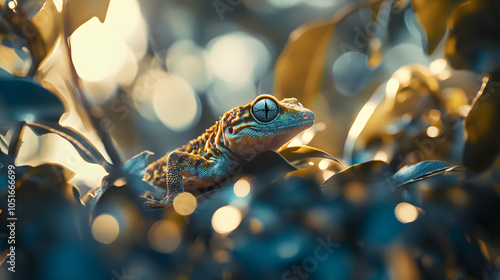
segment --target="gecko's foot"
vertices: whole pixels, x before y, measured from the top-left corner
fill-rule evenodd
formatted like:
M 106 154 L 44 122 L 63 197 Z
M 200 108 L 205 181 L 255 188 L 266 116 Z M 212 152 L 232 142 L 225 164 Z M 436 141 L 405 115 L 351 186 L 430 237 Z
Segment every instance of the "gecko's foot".
M 151 198 L 146 197 L 142 196 L 144 197 L 141 197 L 141 201 L 143 202 L 144 206 L 152 208 L 164 208 L 169 206 L 172 205 L 173 199 L 159 200 Z

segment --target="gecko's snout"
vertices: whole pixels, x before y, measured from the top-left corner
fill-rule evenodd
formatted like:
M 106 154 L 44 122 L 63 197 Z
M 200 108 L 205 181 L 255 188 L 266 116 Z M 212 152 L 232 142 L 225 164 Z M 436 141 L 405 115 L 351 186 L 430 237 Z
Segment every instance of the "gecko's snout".
M 304 119 L 305 120 L 314 120 L 314 113 L 311 111 L 307 111 L 309 112 L 304 112 L 302 115 L 302 116 Z

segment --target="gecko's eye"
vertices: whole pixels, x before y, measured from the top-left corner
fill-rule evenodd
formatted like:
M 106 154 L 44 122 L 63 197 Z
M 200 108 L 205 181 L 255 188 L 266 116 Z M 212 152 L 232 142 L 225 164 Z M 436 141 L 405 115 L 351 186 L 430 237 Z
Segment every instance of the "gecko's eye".
M 252 112 L 255 119 L 261 122 L 269 122 L 275 119 L 278 114 L 278 105 L 273 99 L 269 98 L 262 98 L 255 103 L 252 108 Z

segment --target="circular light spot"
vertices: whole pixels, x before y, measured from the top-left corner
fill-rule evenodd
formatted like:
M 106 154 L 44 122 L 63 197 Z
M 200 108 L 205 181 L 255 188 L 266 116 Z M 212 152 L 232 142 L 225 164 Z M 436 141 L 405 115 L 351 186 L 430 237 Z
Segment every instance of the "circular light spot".
M 429 112 L 429 117 L 430 117 L 432 121 L 436 122 L 440 120 L 441 118 L 441 112 L 439 110 L 435 109 L 431 109 Z
M 81 78 L 87 81 L 100 81 L 117 74 L 126 58 L 126 45 L 123 39 L 113 35 L 97 18 L 92 18 L 81 26 L 70 36 L 72 57 L 76 71 Z
M 17 1 L 13 0 L 9 2 L 8 3 L 8 7 L 11 9 L 15 9 L 17 6 Z
M 314 126 L 317 132 L 318 131 L 322 131 L 326 129 L 326 124 L 323 122 L 319 122 Z
M 182 131 L 190 128 L 199 120 L 200 114 L 198 97 L 195 93 L 191 86 L 182 79 L 173 75 L 167 75 L 167 77 L 160 82 L 153 93 L 153 107 L 156 114 L 161 121 L 169 128 L 176 131 Z
M 135 107 L 140 114 L 145 118 L 152 121 L 157 121 L 158 119 L 154 111 L 152 100 L 153 94 L 160 83 L 163 79 L 168 79 L 169 75 L 158 65 L 151 63 L 150 69 L 138 76 L 134 83 L 131 96 Z
M 208 45 L 210 66 L 213 70 L 215 75 L 224 81 L 230 83 L 246 83 L 250 79 L 255 81 L 263 75 L 269 66 L 271 59 L 270 53 L 262 42 L 248 33 L 242 32 L 233 32 L 214 38 Z
M 285 259 L 294 257 L 298 252 L 299 250 L 299 246 L 294 242 L 283 242 L 277 246 L 277 252 L 280 257 Z
M 181 231 L 177 224 L 171 221 L 167 220 L 163 220 L 155 223 L 150 229 L 148 233 L 148 239 L 149 243 L 153 249 L 159 252 L 166 253 L 170 253 L 174 251 L 180 245 L 181 239 Z
M 315 134 L 314 128 L 309 128 L 302 133 L 301 140 L 304 145 L 306 145 L 314 138 Z M 307 118 L 307 114 L 304 114 L 304 118 Z
M 205 92 L 212 79 L 212 73 L 208 61 L 208 56 L 205 50 L 198 46 L 192 40 L 178 40 L 169 49 L 166 56 L 166 64 L 169 72 L 182 78 L 187 82 L 198 92 Z
M 439 136 L 440 132 L 439 128 L 438 128 L 435 126 L 429 126 L 427 129 L 427 134 L 430 138 L 434 138 L 438 136 Z
M 243 178 L 239 180 L 234 184 L 233 190 L 236 196 L 240 197 L 244 197 L 248 195 L 250 191 L 251 187 L 249 181 Z
M 351 51 L 343 54 L 334 61 L 332 68 L 332 76 L 335 88 L 342 94 L 348 96 L 352 96 L 358 93 L 363 87 L 372 74 L 372 70 L 368 67 L 368 55 L 355 51 Z
M 175 211 L 179 214 L 183 216 L 186 216 L 192 214 L 196 209 L 197 205 L 197 201 L 193 194 L 192 194 L 188 192 L 183 192 L 176 196 L 173 201 L 173 207 Z
M 412 222 L 416 220 L 418 216 L 418 210 L 416 207 L 411 204 L 405 202 L 401 202 L 396 206 L 395 211 L 395 215 L 398 220 L 402 223 L 408 223 Z
M 225 250 L 216 250 L 213 254 L 214 259 L 218 262 L 221 263 L 225 263 L 229 262 L 231 258 L 229 253 Z
M 99 242 L 105 244 L 109 244 L 115 241 L 118 236 L 119 232 L 119 224 L 117 220 L 112 216 L 108 214 L 99 215 L 93 222 L 91 229 L 93 237 Z
M 321 170 L 325 170 L 329 167 L 330 163 L 330 160 L 326 159 L 324 159 L 319 162 L 318 167 Z
M 228 233 L 232 231 L 238 227 L 241 222 L 242 217 L 241 211 L 237 208 L 233 206 L 225 206 L 218 209 L 214 214 L 212 218 L 212 226 L 217 233 L 222 234 Z
M 366 200 L 368 195 L 366 188 L 364 184 L 360 182 L 353 181 L 348 183 L 344 186 L 344 195 L 346 199 L 352 202 L 357 203 L 362 202 Z
M 252 233 L 257 234 L 263 231 L 263 225 L 262 221 L 257 218 L 251 218 L 250 221 L 250 229 Z

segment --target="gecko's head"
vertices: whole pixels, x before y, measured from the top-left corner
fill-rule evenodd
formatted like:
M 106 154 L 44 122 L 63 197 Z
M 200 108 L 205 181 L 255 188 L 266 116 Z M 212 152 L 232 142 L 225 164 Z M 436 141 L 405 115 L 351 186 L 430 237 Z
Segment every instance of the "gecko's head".
M 305 108 L 294 98 L 288 98 L 278 101 L 275 97 L 268 95 L 260 95 L 252 102 L 244 106 L 234 108 L 225 114 L 221 119 L 223 126 L 223 137 L 224 145 L 228 148 L 238 157 L 244 159 L 249 159 L 262 152 L 268 150 L 276 150 L 301 132 L 314 124 L 314 113 L 310 110 Z

